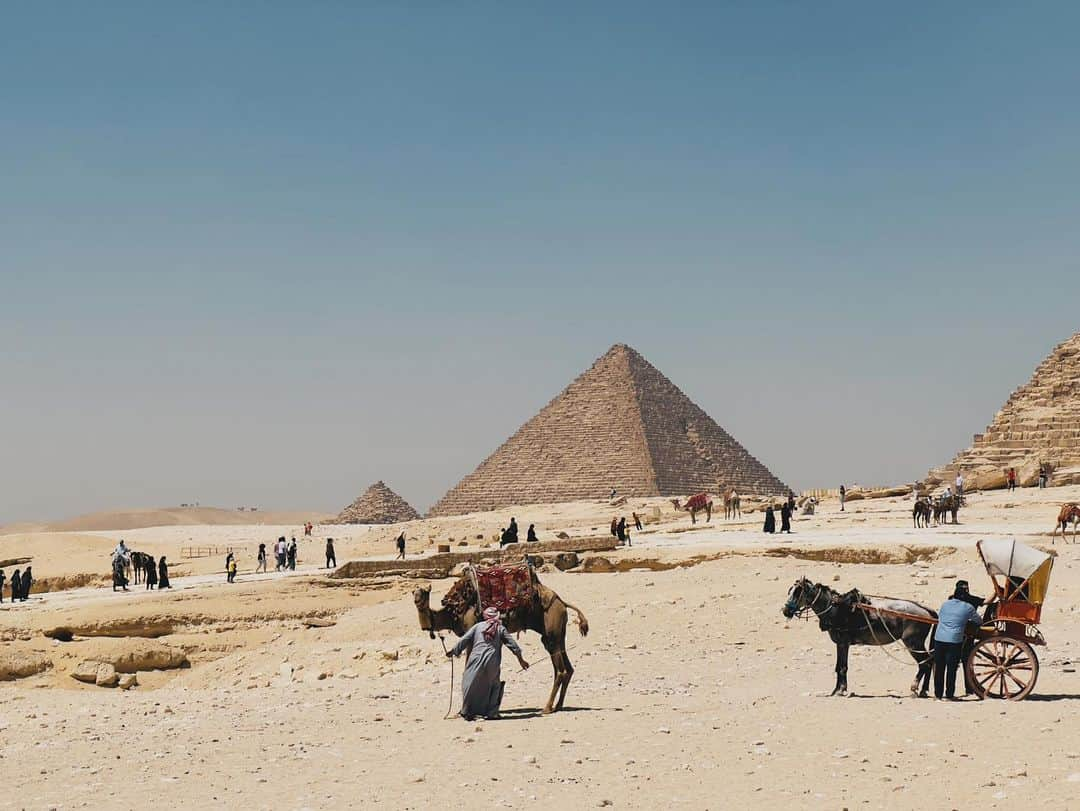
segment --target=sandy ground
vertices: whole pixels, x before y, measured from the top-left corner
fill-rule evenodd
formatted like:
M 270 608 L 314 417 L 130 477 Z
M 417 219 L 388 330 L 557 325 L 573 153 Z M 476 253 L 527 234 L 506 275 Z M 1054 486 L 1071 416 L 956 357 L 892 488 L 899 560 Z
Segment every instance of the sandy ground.
M 604 555 L 621 573 L 545 572 L 542 580 L 585 610 L 592 628 L 588 638 L 568 630 L 569 654 L 577 670 L 564 713 L 540 716 L 552 671 L 536 635 L 520 639 L 534 668 L 522 673 L 506 659 L 504 720 L 475 723 L 443 719 L 450 696 L 450 668 L 438 643 L 419 631 L 410 593 L 417 581 L 362 582 L 331 580 L 318 570 L 324 536 L 338 537 L 339 562 L 357 556 L 391 556 L 395 528 L 319 527 L 295 575 L 245 575 L 232 587 L 222 582 L 220 557 L 191 559 L 170 593 L 121 592 L 90 586 L 50 593 L 0 611 L 3 654 L 44 654 L 52 665 L 45 673 L 0 685 L 0 808 L 128 808 L 147 802 L 194 808 L 428 808 L 438 804 L 508 807 L 730 808 L 744 805 L 843 808 L 1075 807 L 1080 793 L 1080 674 L 1080 545 L 1056 545 L 1058 553 L 1042 626 L 1047 639 L 1036 695 L 1020 703 L 963 701 L 952 705 L 909 696 L 914 669 L 901 649 L 854 649 L 851 658 L 851 697 L 831 699 L 833 647 L 812 623 L 784 620 L 779 611 L 790 585 L 802 575 L 845 589 L 912 597 L 937 607 L 958 575 L 977 591 L 987 582 L 972 547 L 980 537 L 1008 537 L 1046 546 L 1059 502 L 1080 499 L 1075 487 L 974 495 L 958 526 L 913 530 L 908 499 L 824 504 L 814 518 L 797 520 L 790 542 L 759 533 L 760 514 L 689 530 L 689 518 L 667 513 L 635 537 L 634 548 Z M 132 641 L 98 634 L 160 635 L 151 643 L 184 650 L 191 668 L 139 673 L 140 686 L 128 692 L 80 684 L 68 675 L 77 663 Z M 96 570 L 118 534 L 27 534 L 0 538 L 0 558 L 31 557 L 38 576 L 69 577 Z M 181 545 L 236 546 L 248 551 L 292 527 L 172 527 L 125 532 L 130 545 L 178 558 Z M 408 524 L 411 549 L 425 551 L 437 542 L 483 544 L 510 515 L 488 514 Z M 521 525 L 586 534 L 605 527 L 613 511 L 604 505 L 583 503 L 514 510 Z M 42 634 L 61 624 L 77 629 L 75 641 L 60 643 Z M 451 583 L 434 582 L 435 602 Z M 313 617 L 337 624 L 307 628 Z

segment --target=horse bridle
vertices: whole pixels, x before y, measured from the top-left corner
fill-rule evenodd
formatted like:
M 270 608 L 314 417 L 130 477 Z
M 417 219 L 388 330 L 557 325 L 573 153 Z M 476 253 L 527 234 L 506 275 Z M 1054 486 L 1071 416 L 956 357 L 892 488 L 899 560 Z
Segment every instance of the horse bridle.
M 829 599 L 827 608 L 820 612 L 814 607 L 816 603 L 826 591 L 826 587 L 822 583 L 814 584 L 815 593 L 813 598 L 800 607 L 796 603 L 793 597 L 789 597 L 785 607 L 792 611 L 792 617 L 798 618 L 802 618 L 811 612 L 819 619 L 827 615 L 836 609 L 836 605 Z M 804 592 L 805 586 L 800 584 L 800 590 Z M 804 582 L 809 585 L 809 580 Z

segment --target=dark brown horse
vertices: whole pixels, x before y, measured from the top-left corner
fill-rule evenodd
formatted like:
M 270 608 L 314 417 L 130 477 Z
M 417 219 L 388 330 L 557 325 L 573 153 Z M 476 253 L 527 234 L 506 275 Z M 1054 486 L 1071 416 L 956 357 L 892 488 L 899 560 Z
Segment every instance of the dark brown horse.
M 820 630 L 827 632 L 836 646 L 836 683 L 831 695 L 847 693 L 848 652 L 851 645 L 885 645 L 900 641 L 916 661 L 918 668 L 911 690 L 913 694 L 925 695 L 925 691 L 919 692 L 919 684 L 930 672 L 932 665 L 932 650 L 927 647 L 927 639 L 934 624 L 874 610 L 880 608 L 930 620 L 936 619 L 936 612 L 913 601 L 892 598 L 868 597 L 855 590 L 842 594 L 824 585 L 803 578 L 795 582 L 782 609 L 783 615 L 788 618 L 812 614 L 818 618 Z

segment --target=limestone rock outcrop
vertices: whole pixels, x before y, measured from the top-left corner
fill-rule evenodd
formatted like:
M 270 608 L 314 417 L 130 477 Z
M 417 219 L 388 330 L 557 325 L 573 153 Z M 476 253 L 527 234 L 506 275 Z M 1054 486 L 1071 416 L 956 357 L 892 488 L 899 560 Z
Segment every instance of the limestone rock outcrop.
M 1067 484 L 1073 477 L 1064 474 L 1080 465 L 1080 332 L 1059 345 L 1037 368 L 1029 382 L 1015 390 L 984 432 L 975 436 L 973 444 L 958 454 L 949 464 L 930 471 L 927 481 L 931 484 L 950 482 L 961 468 L 972 486 L 982 490 L 1005 486 L 1004 468 L 1016 467 L 1019 484 L 1026 486 L 1036 483 L 1040 465 L 1048 465 L 1056 474 L 1059 470 L 1063 475 L 1051 475 L 1050 484 Z
M 36 675 L 43 672 L 51 666 L 50 660 L 44 655 L 38 652 L 21 650 L 5 650 L 0 652 L 0 681 L 7 681 Z
M 640 354 L 620 343 L 608 351 L 431 508 L 429 515 L 452 515 L 513 505 L 608 498 L 613 487 L 621 496 L 683 496 L 702 491 L 716 492 L 721 486 L 732 485 L 742 494 L 782 495 L 789 488 Z
M 421 518 L 416 510 L 380 480 L 371 485 L 365 492 L 339 514 L 335 522 L 341 524 L 389 524 L 415 520 Z

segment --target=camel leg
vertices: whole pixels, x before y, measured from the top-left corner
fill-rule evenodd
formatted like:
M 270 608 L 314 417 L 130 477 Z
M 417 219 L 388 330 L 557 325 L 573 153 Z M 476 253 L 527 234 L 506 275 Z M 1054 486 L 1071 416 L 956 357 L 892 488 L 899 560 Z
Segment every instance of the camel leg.
M 557 711 L 563 708 L 566 693 L 574 672 L 565 649 L 561 649 L 556 655 L 559 658 L 561 667 L 561 683 L 559 687 L 559 697 L 554 709 Z
M 563 674 L 561 666 L 561 650 L 559 645 L 543 636 L 542 641 L 550 656 L 554 672 L 552 689 L 546 704 L 542 711 L 544 715 L 551 714 L 554 710 L 554 704 L 556 696 L 563 679 Z

